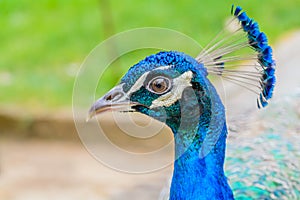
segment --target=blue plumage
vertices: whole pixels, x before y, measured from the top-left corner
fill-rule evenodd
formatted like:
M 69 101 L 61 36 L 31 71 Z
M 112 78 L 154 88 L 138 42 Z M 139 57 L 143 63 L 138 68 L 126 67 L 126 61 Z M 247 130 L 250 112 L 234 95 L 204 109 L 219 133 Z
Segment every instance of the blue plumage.
M 272 55 L 272 48 L 268 44 L 268 39 L 264 32 L 260 32 L 258 24 L 253 20 L 249 18 L 245 12 L 243 12 L 241 7 L 237 6 L 234 12 L 234 16 L 236 16 L 240 22 L 243 29 L 248 35 L 249 42 L 250 46 L 254 48 L 258 53 L 259 51 L 258 57 L 258 61 L 263 69 L 263 74 L 261 78 L 261 82 L 262 92 L 259 97 L 257 104 L 260 109 L 260 104 L 263 108 L 268 104 L 267 101 L 272 97 L 276 79 L 274 74 L 275 70 L 275 62 Z
M 170 77 L 175 78 L 189 71 L 193 71 L 193 77 L 191 81 L 191 86 L 185 89 L 183 98 L 169 107 L 150 109 L 151 104 L 158 96 L 148 91 L 143 87 L 137 91 L 130 95 L 130 101 L 134 102 L 138 101 L 140 105 L 134 106 L 135 110 L 145 114 L 165 123 L 172 129 L 175 139 L 175 155 L 178 159 L 174 162 L 174 171 L 171 188 L 171 194 L 170 199 L 205 199 L 209 198 L 216 199 L 232 199 L 233 196 L 224 174 L 223 167 L 225 152 L 227 129 L 226 129 L 224 108 L 218 95 L 214 87 L 206 77 L 207 72 L 202 63 L 198 63 L 195 59 L 183 53 L 173 51 L 169 52 L 162 52 L 149 56 L 132 67 L 121 81 L 126 92 L 138 81 L 132 77 L 140 77 L 141 71 L 148 72 L 163 66 L 170 66 L 170 68 L 157 72 L 161 75 L 166 73 Z M 205 146 L 208 138 L 212 141 L 212 146 Z M 202 159 L 198 159 L 200 151 L 205 154 Z M 215 133 L 218 129 L 220 133 Z M 215 134 L 210 136 L 210 132 Z M 213 102 L 215 107 L 210 104 Z M 199 109 L 194 108 L 199 107 Z
M 221 76 L 258 94 L 257 104 L 259 108 L 267 106 L 269 100 L 272 96 L 276 80 L 275 75 L 275 61 L 273 60 L 272 49 L 268 44 L 267 36 L 260 31 L 257 23 L 238 7 L 232 9 L 232 14 L 237 20 L 240 26 L 237 30 L 206 48 L 195 59 L 181 52 L 171 51 L 164 51 L 147 57 L 131 67 L 121 80 L 120 84 L 101 98 L 91 107 L 90 116 L 107 110 L 116 111 L 123 111 L 140 112 L 164 123 L 171 128 L 174 135 L 176 159 L 174 163 L 174 169 L 170 192 L 170 200 L 191 199 L 233 199 L 233 193 L 227 181 L 224 171 L 224 166 L 227 132 L 225 109 L 217 92 L 207 77 L 208 73 Z M 230 68 L 240 65 L 235 62 L 245 60 L 255 62 L 246 65 L 255 71 Z M 229 55 L 243 48 L 250 48 L 253 52 L 245 55 L 233 56 Z M 232 39 L 230 35 L 238 37 Z M 241 42 L 241 38 L 246 39 Z

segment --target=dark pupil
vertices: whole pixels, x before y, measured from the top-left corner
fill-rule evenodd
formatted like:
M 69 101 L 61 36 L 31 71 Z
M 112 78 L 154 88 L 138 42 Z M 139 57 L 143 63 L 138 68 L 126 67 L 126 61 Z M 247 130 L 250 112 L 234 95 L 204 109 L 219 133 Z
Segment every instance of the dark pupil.
M 156 92 L 164 92 L 167 88 L 168 87 L 167 82 L 163 79 L 159 78 L 161 79 L 157 79 L 153 81 L 151 85 L 152 85 L 152 89 Z

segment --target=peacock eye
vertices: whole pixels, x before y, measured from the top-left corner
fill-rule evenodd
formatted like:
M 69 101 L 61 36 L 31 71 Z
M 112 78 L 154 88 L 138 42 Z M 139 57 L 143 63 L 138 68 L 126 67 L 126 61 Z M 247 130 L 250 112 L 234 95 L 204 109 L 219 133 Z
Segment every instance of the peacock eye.
M 169 90 L 171 86 L 170 80 L 165 77 L 159 76 L 160 77 L 156 77 L 151 80 L 148 84 L 147 89 L 154 93 L 158 94 L 162 94 Z

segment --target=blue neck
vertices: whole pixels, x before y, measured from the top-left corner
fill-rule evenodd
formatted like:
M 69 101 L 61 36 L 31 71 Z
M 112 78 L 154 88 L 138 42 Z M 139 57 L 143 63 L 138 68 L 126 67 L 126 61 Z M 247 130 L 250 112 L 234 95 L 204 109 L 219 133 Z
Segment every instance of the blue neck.
M 185 116 L 192 116 L 185 120 L 178 118 L 171 118 L 167 123 L 173 131 L 175 140 L 175 153 L 176 159 L 174 164 L 174 168 L 170 194 L 170 200 L 181 200 L 189 199 L 194 200 L 207 199 L 211 200 L 218 199 L 233 199 L 233 194 L 227 182 L 227 180 L 224 174 L 224 163 L 226 143 L 227 131 L 225 116 L 225 111 L 222 103 L 214 88 L 212 86 L 209 89 L 211 93 L 210 99 L 206 99 L 196 92 L 198 98 L 198 102 L 205 102 L 204 106 L 199 105 L 200 115 L 198 115 L 194 105 L 189 102 L 183 105 L 181 110 L 184 112 Z
M 170 200 L 193 199 L 191 200 L 204 199 L 233 199 L 233 195 L 225 177 L 223 168 L 225 153 L 225 143 L 227 130 L 225 125 L 219 139 L 215 145 L 211 150 L 206 156 L 202 158 L 199 154 L 201 147 L 201 141 L 193 141 L 190 148 L 189 148 L 181 155 L 182 151 L 179 144 L 182 144 L 182 141 L 175 141 L 175 155 L 180 157 L 175 161 L 174 165 L 174 169 L 170 193 Z

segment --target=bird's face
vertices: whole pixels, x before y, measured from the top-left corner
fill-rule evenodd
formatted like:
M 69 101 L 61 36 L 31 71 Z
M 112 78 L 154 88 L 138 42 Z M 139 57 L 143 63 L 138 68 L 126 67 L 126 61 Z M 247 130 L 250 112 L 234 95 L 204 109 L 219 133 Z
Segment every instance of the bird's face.
M 205 103 L 205 95 L 207 88 L 205 87 L 206 77 L 207 74 L 205 68 L 194 59 L 186 54 L 177 52 L 161 52 L 150 56 L 141 61 L 129 69 L 129 70 L 121 80 L 120 84 L 111 89 L 108 93 L 96 101 L 90 110 L 90 117 L 105 111 L 140 112 L 168 124 L 168 120 L 181 120 L 184 112 L 186 118 L 193 118 L 202 111 Z

